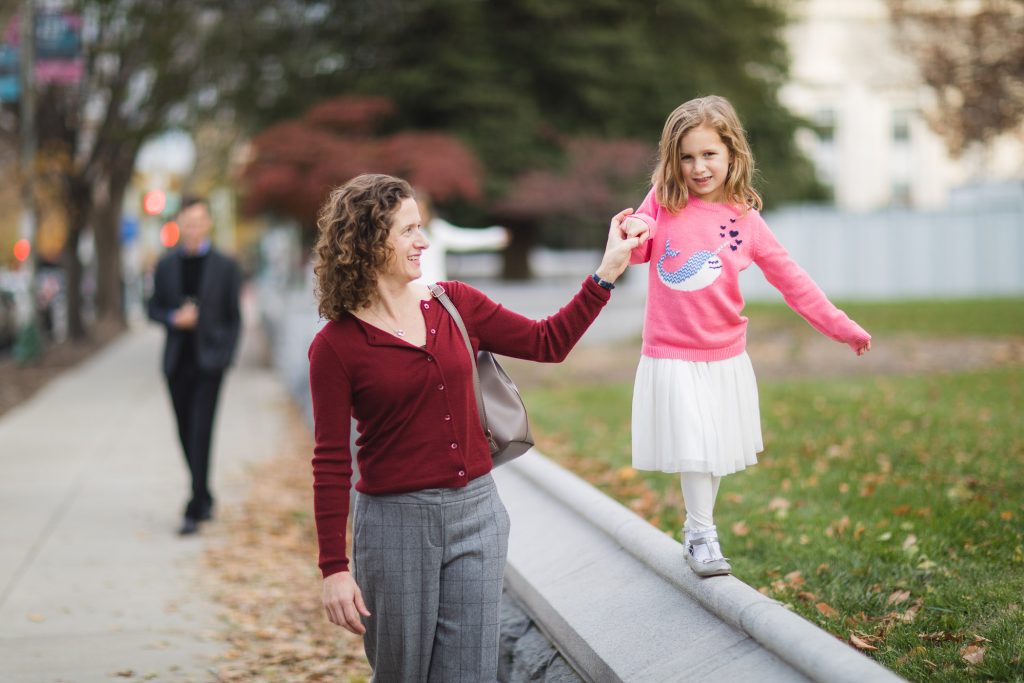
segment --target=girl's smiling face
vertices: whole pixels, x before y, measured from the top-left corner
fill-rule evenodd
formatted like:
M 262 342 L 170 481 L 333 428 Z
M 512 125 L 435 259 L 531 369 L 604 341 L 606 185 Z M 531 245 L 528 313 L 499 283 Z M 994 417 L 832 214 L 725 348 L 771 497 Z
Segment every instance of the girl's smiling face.
M 681 143 L 681 162 L 684 179 L 689 194 L 709 202 L 722 202 L 726 200 L 725 185 L 728 175 L 731 157 L 727 147 L 716 130 L 705 124 L 691 130 L 683 136 Z
M 422 230 L 419 210 L 414 198 L 405 198 L 393 218 L 387 242 L 392 252 L 385 269 L 386 275 L 401 281 L 413 281 L 422 275 L 420 260 L 422 252 L 429 247 L 429 243 Z

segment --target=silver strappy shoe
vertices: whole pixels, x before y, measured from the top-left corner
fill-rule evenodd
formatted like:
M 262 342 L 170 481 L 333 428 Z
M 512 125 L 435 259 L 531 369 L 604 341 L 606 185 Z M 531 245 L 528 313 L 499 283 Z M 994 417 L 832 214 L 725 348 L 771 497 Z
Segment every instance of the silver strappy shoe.
M 731 574 L 731 566 L 726 558 L 722 555 L 717 536 L 713 535 L 686 541 L 686 561 L 694 573 L 703 578 L 713 576 L 727 575 Z M 705 545 L 710 556 L 706 559 L 698 559 L 695 554 L 695 546 Z

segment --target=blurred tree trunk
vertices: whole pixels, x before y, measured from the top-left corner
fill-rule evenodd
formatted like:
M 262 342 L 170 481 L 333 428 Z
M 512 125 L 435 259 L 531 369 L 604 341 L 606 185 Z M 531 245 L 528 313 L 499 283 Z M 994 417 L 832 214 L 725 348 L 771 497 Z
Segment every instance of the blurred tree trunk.
M 536 219 L 528 218 L 510 219 L 498 217 L 498 223 L 508 228 L 510 235 L 510 244 L 505 248 L 502 275 L 503 280 L 523 281 L 531 279 L 533 275 L 529 260 L 530 254 L 536 245 L 538 232 Z
M 97 323 L 125 327 L 126 321 L 123 294 L 123 270 L 120 235 L 121 211 L 125 194 L 132 175 L 138 145 L 127 145 L 121 149 L 107 167 L 104 190 L 96 200 L 93 224 L 97 257 L 97 288 L 96 297 Z
M 75 341 L 86 339 L 87 331 L 83 313 L 83 299 L 82 290 L 83 268 L 78 252 L 81 235 L 89 221 L 92 208 L 92 200 L 90 188 L 81 178 L 69 175 L 65 180 L 64 206 L 67 225 L 67 239 L 64 247 L 63 258 L 65 273 L 65 288 L 68 323 L 68 336 Z

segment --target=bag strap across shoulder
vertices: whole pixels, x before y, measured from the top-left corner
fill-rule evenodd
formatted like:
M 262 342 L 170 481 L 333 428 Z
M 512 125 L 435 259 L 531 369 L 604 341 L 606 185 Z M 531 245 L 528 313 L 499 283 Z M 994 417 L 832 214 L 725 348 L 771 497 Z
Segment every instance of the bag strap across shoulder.
M 432 283 L 429 287 L 431 293 L 448 312 L 451 316 L 459 329 L 470 357 L 473 379 L 474 389 L 481 425 L 485 434 L 490 438 L 487 422 L 485 407 L 483 402 L 475 354 L 473 350 L 469 335 L 462 318 L 454 304 L 440 285 Z

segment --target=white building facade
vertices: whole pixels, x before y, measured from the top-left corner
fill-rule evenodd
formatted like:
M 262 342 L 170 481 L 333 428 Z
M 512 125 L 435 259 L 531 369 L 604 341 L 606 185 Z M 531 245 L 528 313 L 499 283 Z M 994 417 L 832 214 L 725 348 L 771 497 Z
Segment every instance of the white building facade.
M 1024 131 L 1006 134 L 985 146 L 976 145 L 958 159 L 952 158 L 942 138 L 932 131 L 925 118 L 932 101 L 931 90 L 924 85 L 912 60 L 897 44 L 898 38 L 884 0 L 794 0 L 791 7 L 792 21 L 785 34 L 792 58 L 791 80 L 782 90 L 781 99 L 791 110 L 819 125 L 818 132 L 802 131 L 798 142 L 816 166 L 820 180 L 831 188 L 836 207 L 843 211 L 864 212 L 885 208 L 942 209 L 949 205 L 951 192 L 959 187 L 1024 179 Z

